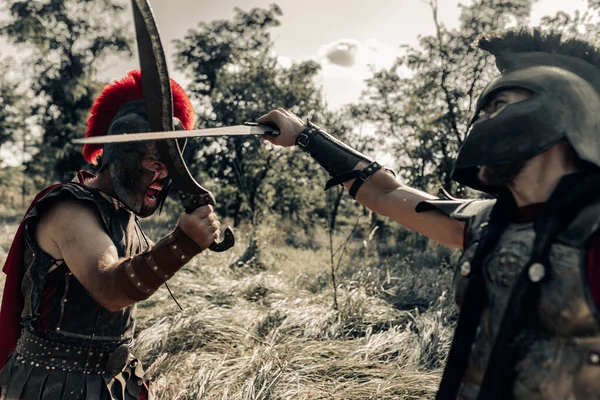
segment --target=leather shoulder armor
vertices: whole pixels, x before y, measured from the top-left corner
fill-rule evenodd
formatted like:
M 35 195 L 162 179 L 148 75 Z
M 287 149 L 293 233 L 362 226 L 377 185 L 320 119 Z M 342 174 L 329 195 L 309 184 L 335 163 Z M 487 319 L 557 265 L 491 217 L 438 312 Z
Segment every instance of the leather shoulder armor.
M 97 209 L 106 230 L 110 232 L 111 222 L 110 203 L 95 190 L 80 184 L 70 182 L 62 184 L 51 190 L 39 200 L 27 215 L 24 220 L 28 223 L 32 222 L 38 219 L 47 207 L 63 196 L 71 196 L 78 200 L 89 202 Z
M 583 249 L 590 237 L 600 230 L 600 201 L 583 209 L 579 214 L 558 237 L 558 241 L 571 246 L 581 248 Z
M 442 199 L 433 199 L 420 202 L 414 210 L 418 213 L 432 211 L 438 211 L 454 219 L 462 221 L 468 221 L 477 217 L 483 217 L 487 218 L 496 200 L 461 199 L 452 199 L 448 200 Z

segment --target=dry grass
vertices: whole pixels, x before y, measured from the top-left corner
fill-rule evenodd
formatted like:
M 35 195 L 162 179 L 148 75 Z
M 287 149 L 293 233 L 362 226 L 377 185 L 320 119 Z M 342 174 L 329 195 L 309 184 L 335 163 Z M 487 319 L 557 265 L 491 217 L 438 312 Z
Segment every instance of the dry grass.
M 142 315 L 135 350 L 145 362 L 158 399 L 433 399 L 452 334 L 453 306 L 443 290 L 438 298 L 432 296 L 442 286 L 449 287 L 449 272 L 427 269 L 419 282 L 414 266 L 406 265 L 397 270 L 386 289 L 385 274 L 380 273 L 381 262 L 375 256 L 360 266 L 346 267 L 342 274 L 342 283 L 338 291 L 339 310 L 333 310 L 332 290 L 329 284 L 329 255 L 326 249 L 314 250 L 287 247 L 279 243 L 265 251 L 269 262 L 266 270 L 232 269 L 227 266 L 245 248 L 241 242 L 231 254 L 204 253 L 169 282 L 185 310 L 179 312 L 164 288 L 148 302 L 140 304 Z M 399 301 L 394 293 L 399 290 L 393 283 L 412 284 L 411 293 L 417 293 L 421 303 L 428 297 L 434 302 L 422 313 L 419 309 L 401 310 L 391 304 Z M 360 254 L 360 244 L 350 250 L 353 256 Z M 356 258 L 348 257 L 349 263 L 356 262 Z
M 229 268 L 243 251 L 248 238 L 238 232 L 238 245 L 231 251 L 219 254 L 207 252 L 197 257 L 168 283 L 185 310 L 181 312 L 164 288 L 139 306 L 136 352 L 143 361 L 158 399 L 424 399 L 433 398 L 450 342 L 455 312 L 447 295 L 450 278 L 449 272 L 440 268 L 423 267 L 406 261 L 406 255 L 397 260 L 389 257 L 382 261 L 376 254 L 366 255 L 361 240 L 351 246 L 340 274 L 341 282 L 338 292 L 339 310 L 333 309 L 328 246 L 288 247 L 273 229 L 261 232 L 265 269 Z M 16 226 L 3 225 L 0 234 L 0 262 L 4 255 Z

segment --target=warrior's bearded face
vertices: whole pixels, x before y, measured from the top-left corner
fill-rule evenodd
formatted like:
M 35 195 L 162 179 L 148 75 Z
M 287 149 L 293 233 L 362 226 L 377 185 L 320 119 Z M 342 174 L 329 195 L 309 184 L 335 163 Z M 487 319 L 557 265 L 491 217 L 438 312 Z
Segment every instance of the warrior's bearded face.
M 106 166 L 108 170 L 112 187 L 117 197 L 141 218 L 149 217 L 159 208 L 165 196 L 170 180 L 165 164 L 160 159 L 155 142 L 140 142 L 123 144 L 116 146 L 109 145 L 108 153 L 111 157 L 110 163 Z
M 499 114 L 510 104 L 517 103 L 527 99 L 533 94 L 525 89 L 517 88 L 513 88 L 496 92 L 491 96 L 482 109 L 474 123 L 485 121 L 495 117 Z M 484 185 L 492 187 L 505 186 L 513 182 L 526 165 L 526 161 L 521 161 L 508 164 L 498 165 L 484 165 L 479 167 L 478 178 Z
M 140 161 L 140 167 L 147 171 L 151 171 L 153 175 L 151 183 L 148 187 L 144 195 L 144 201 L 138 216 L 142 218 L 150 216 L 157 210 L 160 205 L 161 192 L 168 186 L 170 180 L 168 176 L 168 172 L 164 163 L 159 160 L 154 153 L 142 157 Z

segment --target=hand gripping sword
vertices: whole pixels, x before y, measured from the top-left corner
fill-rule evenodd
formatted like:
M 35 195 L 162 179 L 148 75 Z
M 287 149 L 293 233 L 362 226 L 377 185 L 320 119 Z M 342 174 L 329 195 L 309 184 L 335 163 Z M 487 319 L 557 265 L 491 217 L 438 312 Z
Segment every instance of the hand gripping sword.
M 157 26 L 149 2 L 145 0 L 132 0 L 133 11 L 140 64 L 144 100 L 151 132 L 174 131 L 172 94 L 166 61 Z M 183 159 L 181 149 L 176 139 L 156 140 L 156 145 L 161 159 L 165 164 L 175 188 L 179 192 L 180 198 L 186 212 L 190 213 L 199 207 L 206 205 L 215 205 L 215 199 L 212 193 L 200 185 L 191 175 Z M 228 226 L 224 232 L 224 239 L 220 242 L 213 242 L 208 248 L 213 251 L 221 252 L 231 248 L 235 241 L 232 229 Z

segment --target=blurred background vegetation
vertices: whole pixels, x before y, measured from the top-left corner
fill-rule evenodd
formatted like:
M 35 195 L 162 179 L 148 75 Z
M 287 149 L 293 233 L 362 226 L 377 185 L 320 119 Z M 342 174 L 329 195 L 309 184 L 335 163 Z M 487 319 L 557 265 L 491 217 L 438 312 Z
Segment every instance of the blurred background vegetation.
M 326 174 L 303 152 L 271 147 L 257 137 L 190 140 L 184 154 L 193 173 L 218 198 L 217 214 L 238 231 L 239 243 L 231 253 L 202 255 L 170 284 L 186 310 L 179 313 L 164 291 L 142 303 L 138 347 L 161 399 L 218 398 L 263 399 L 320 398 L 351 399 L 380 398 L 432 398 L 445 359 L 457 313 L 452 301 L 452 264 L 457 254 L 362 208 L 338 187 L 323 193 Z M 408 47 L 392 68 L 372 72 L 360 102 L 329 111 L 315 79 L 321 66 L 310 60 L 285 67 L 277 62 L 271 34 L 284 12 L 275 4 L 267 8 L 236 9 L 233 19 L 203 22 L 176 41 L 176 67 L 190 79 L 186 88 L 197 107 L 197 127 L 215 127 L 248 122 L 277 107 L 284 107 L 326 128 L 330 133 L 368 155 L 383 148 L 396 162 L 400 179 L 411 186 L 434 193 L 441 187 L 453 193 L 466 194 L 449 179 L 453 160 L 464 137 L 476 97 L 495 72 L 492 60 L 473 46 L 476 38 L 512 27 L 527 26 L 534 0 L 473 0 L 462 6 L 459 26 L 450 30 L 438 21 L 436 0 L 428 1 L 437 34 L 421 37 L 418 46 Z M 89 107 L 105 83 L 98 78 L 98 66 L 109 56 L 132 57 L 133 36 L 123 2 L 115 0 L 4 0 L 8 13 L 0 25 L 0 34 L 28 56 L 19 65 L 9 58 L 0 59 L 0 146 L 10 149 L 23 164 L 0 169 L 1 261 L 8 250 L 17 222 L 34 194 L 48 184 L 71 179 L 78 169 L 86 168 L 80 149 L 69 141 L 84 134 Z M 598 43 L 600 26 L 597 22 L 600 1 L 588 0 L 588 9 L 572 15 L 560 13 L 542 18 L 541 27 Z M 175 199 L 169 197 L 162 214 L 143 222 L 150 236 L 157 239 L 173 227 L 180 209 Z M 368 138 L 362 134 L 365 123 L 376 128 Z M 14 80 L 16 72 L 29 78 Z

